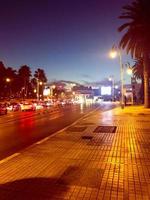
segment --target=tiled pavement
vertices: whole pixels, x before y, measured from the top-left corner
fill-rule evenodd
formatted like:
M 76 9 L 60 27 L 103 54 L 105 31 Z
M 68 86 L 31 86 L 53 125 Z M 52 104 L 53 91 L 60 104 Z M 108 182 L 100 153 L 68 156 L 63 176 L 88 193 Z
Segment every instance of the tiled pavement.
M 0 200 L 9 199 L 13 200 L 35 199 L 33 200 L 58 199 L 69 199 L 74 200 L 89 199 L 93 200 L 110 199 L 129 199 L 146 200 L 150 199 L 150 110 L 147 110 L 140 107 L 128 107 L 123 110 L 119 108 L 102 113 L 97 111 L 90 115 L 85 117 L 67 129 L 60 132 L 51 137 L 44 140 L 0 162 Z M 98 131 L 94 131 L 97 126 L 103 126 Z M 111 128 L 105 126 L 117 126 Z

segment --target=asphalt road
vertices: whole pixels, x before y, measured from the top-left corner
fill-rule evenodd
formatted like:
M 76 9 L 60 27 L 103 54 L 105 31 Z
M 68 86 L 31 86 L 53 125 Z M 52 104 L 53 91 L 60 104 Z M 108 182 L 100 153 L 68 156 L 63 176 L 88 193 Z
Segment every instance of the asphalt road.
M 97 108 L 101 110 L 101 111 L 106 110 L 107 110 L 113 107 L 115 105 L 107 104 L 104 104 L 100 105 L 90 105 L 86 106 L 78 105 L 72 105 L 51 108 L 38 111 L 18 112 L 11 112 L 4 116 L 0 116 L 0 160 L 15 153 L 32 144 L 40 140 L 69 125 L 75 121 L 89 112 Z

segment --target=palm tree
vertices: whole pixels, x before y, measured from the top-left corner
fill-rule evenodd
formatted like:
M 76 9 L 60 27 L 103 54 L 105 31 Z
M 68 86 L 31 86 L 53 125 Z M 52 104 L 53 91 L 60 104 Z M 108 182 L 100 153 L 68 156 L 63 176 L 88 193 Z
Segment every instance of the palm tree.
M 41 93 L 43 96 L 43 87 L 44 83 L 48 82 L 47 81 L 47 78 L 43 69 L 38 68 L 35 72 L 34 75 L 34 77 L 37 81 L 36 80 L 37 92 L 38 97 Z M 41 81 L 42 84 L 41 85 L 39 84 Z M 33 81 L 34 83 L 34 80 Z
M 40 81 L 44 83 L 48 81 L 47 80 L 45 73 L 43 69 L 38 68 L 35 72 L 34 77 L 38 79 Z
M 132 68 L 133 74 L 135 78 L 141 80 L 141 86 L 139 94 L 143 104 L 144 102 L 144 72 L 143 74 L 144 70 L 143 63 L 143 59 L 141 58 L 138 59 L 137 60 L 136 58 L 135 63 Z
M 126 30 L 126 32 L 123 36 L 120 42 L 120 48 L 126 49 L 127 53 L 131 53 L 132 57 L 136 59 L 138 58 L 142 58 L 143 59 L 144 73 L 144 105 L 147 109 L 148 108 L 150 107 L 150 103 L 149 84 L 149 75 L 148 70 L 150 66 L 150 1 L 148 0 L 135 0 L 132 4 L 124 6 L 123 9 L 124 10 L 120 18 L 129 20 L 129 21 L 118 28 L 119 32 Z
M 0 61 L 0 97 L 4 96 L 2 97 L 4 97 L 5 91 L 5 79 L 4 79 L 6 72 L 6 68 L 2 61 Z
M 143 59 L 141 58 L 139 58 L 135 60 L 135 63 L 132 67 L 133 75 L 134 75 L 136 79 L 141 79 L 142 80 L 143 79 L 144 81 L 144 76 L 143 72 L 144 70 L 143 63 Z
M 28 94 L 28 87 L 30 80 L 31 75 L 32 77 L 30 67 L 26 65 L 22 65 L 24 66 L 21 66 L 18 72 L 18 74 L 20 81 L 22 91 L 23 97 L 23 99 L 25 95 L 27 98 Z
M 16 91 L 15 85 L 16 75 L 16 69 L 15 71 L 12 67 L 8 67 L 6 68 L 5 77 L 5 82 L 7 82 L 7 89 L 9 90 L 8 94 L 9 92 L 9 96 L 12 95 L 14 95 Z M 9 81 L 10 82 L 7 81 L 8 79 Z

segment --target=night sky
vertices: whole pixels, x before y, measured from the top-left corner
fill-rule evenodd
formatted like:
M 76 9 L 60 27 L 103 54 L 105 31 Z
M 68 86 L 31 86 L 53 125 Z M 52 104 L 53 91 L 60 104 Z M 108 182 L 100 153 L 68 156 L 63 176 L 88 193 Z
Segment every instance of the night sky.
M 68 80 L 80 82 L 93 82 L 101 80 L 112 75 L 118 80 L 120 76 L 120 71 L 119 64 L 117 59 L 113 60 L 109 59 L 108 53 L 114 43 L 118 43 L 121 36 L 121 34 L 117 32 L 117 29 L 124 21 L 117 18 L 122 13 L 122 6 L 132 2 L 132 0 L 0 0 L 0 60 L 4 62 L 5 65 L 18 69 L 21 65 L 26 64 L 30 66 L 33 72 L 38 67 L 43 68 L 45 71 L 49 81 L 56 79 L 59 80 Z M 128 57 L 123 54 L 123 61 L 128 62 Z

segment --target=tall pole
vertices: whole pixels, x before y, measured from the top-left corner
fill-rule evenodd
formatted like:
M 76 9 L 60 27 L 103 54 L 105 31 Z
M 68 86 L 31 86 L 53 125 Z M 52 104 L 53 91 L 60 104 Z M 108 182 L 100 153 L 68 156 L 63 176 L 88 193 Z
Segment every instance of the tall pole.
M 37 101 L 39 101 L 39 81 L 37 77 Z
M 112 99 L 113 102 L 115 99 L 115 88 L 114 90 L 115 85 L 114 87 L 115 83 L 114 76 L 110 76 L 109 79 L 110 82 L 111 80 L 111 87 L 112 95 L 111 93 Z
M 124 70 L 123 69 L 122 58 L 121 51 L 122 50 L 118 49 L 119 57 L 120 72 L 121 86 L 121 107 L 123 110 L 124 106 L 124 87 L 123 74 Z
M 39 101 L 39 73 L 38 71 L 37 84 L 37 101 Z
M 112 91 L 113 101 L 115 101 L 115 84 L 114 75 L 112 78 Z

